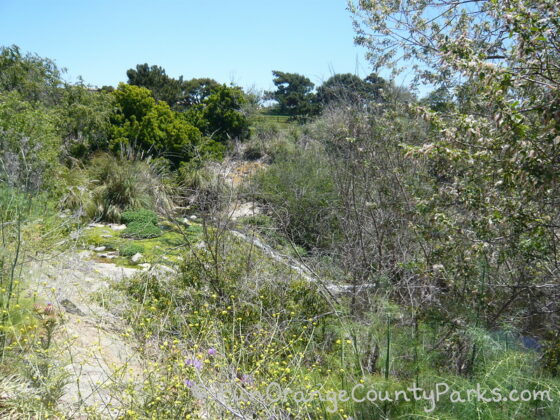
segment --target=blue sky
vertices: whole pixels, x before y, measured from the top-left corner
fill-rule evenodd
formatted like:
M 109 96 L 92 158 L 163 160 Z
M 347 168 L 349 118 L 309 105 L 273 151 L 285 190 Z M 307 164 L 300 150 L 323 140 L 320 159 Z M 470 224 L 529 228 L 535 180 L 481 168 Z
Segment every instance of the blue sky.
M 73 82 L 80 74 L 89 85 L 113 85 L 126 80 L 126 70 L 140 63 L 156 64 L 165 68 L 168 74 L 174 77 L 182 75 L 187 79 L 195 77 L 211 77 L 223 83 L 233 82 L 244 87 L 254 86 L 260 89 L 272 89 L 272 70 L 295 72 L 308 76 L 317 85 L 335 73 L 348 72 L 366 76 L 370 68 L 364 57 L 365 50 L 354 45 L 352 22 L 344 0 L 161 0 L 157 1 L 135 0 L 0 0 L 0 45 L 17 44 L 20 48 L 55 60 L 58 65 L 68 69 L 67 79 Z

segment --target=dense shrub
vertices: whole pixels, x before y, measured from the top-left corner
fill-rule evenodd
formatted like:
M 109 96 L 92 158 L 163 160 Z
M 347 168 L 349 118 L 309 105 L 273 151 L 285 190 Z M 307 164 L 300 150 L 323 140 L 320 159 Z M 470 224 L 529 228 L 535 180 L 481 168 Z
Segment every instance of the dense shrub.
M 132 256 L 138 253 L 143 253 L 145 248 L 141 245 L 135 244 L 126 244 L 119 248 L 119 255 L 123 256 L 128 257 Z
M 137 222 L 147 224 L 157 224 L 158 220 L 156 213 L 150 210 L 144 209 L 140 209 L 136 210 L 129 210 L 122 213 L 121 218 L 122 223 L 128 224 L 130 223 Z
M 185 116 L 174 111 L 164 102 L 157 102 L 148 89 L 132 85 L 120 84 L 118 89 L 114 93 L 117 106 L 117 110 L 112 117 L 112 135 L 111 146 L 115 151 L 130 147 L 144 155 L 156 157 L 165 157 L 175 164 L 193 159 L 199 155 L 207 153 L 213 154 L 219 152 L 219 147 L 215 146 L 213 141 L 203 137 L 199 129 L 192 125 Z
M 127 228 L 122 232 L 121 236 L 136 239 L 144 239 L 157 237 L 161 235 L 162 231 L 157 225 L 158 220 L 157 216 L 153 211 L 145 209 L 139 209 L 137 210 L 130 210 L 123 213 L 121 217 L 121 221 L 127 224 Z
M 143 239 L 154 238 L 160 236 L 162 232 L 160 228 L 154 224 L 141 222 L 131 222 L 127 227 L 121 234 L 120 236 L 135 239 Z
M 273 163 L 269 168 L 262 171 L 255 177 L 258 191 L 257 196 L 271 206 L 273 216 L 277 222 L 294 242 L 309 249 L 317 247 L 327 247 L 338 233 L 334 215 L 336 210 L 337 200 L 332 177 L 330 173 L 321 148 L 317 146 L 304 151 L 299 150 L 297 154 L 291 154 Z
M 16 92 L 0 95 L 0 180 L 12 187 L 19 188 L 29 191 L 36 191 L 42 187 L 45 180 L 54 176 L 59 167 L 59 152 L 61 140 L 56 131 L 56 116 L 52 111 L 39 104 L 34 105 L 23 100 Z

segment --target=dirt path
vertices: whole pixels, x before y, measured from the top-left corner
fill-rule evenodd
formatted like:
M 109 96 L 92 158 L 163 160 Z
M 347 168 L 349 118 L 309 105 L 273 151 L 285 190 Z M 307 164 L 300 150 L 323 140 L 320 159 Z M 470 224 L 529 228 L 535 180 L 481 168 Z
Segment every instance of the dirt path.
M 88 412 L 95 412 L 109 418 L 116 418 L 119 414 L 120 400 L 124 395 L 115 388 L 122 388 L 128 383 L 141 383 L 142 361 L 134 349 L 134 344 L 127 336 L 126 327 L 121 319 L 105 310 L 95 302 L 94 294 L 109 287 L 110 280 L 116 281 L 134 274 L 140 270 L 118 267 L 113 264 L 100 263 L 92 260 L 90 251 L 73 251 L 56 257 L 32 264 L 29 273 L 29 279 L 33 289 L 43 301 L 52 303 L 58 312 L 62 314 L 63 321 L 56 331 L 54 341 L 57 352 L 56 358 L 64 361 L 64 369 L 68 375 L 67 384 L 60 402 L 60 409 L 72 418 L 88 418 Z

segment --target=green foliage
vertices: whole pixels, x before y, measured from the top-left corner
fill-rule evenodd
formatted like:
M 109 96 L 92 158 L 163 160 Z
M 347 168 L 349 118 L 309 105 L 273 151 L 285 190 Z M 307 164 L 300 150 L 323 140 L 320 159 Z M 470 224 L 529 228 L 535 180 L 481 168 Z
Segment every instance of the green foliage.
M 294 242 L 307 248 L 324 247 L 328 245 L 338 233 L 334 215 L 337 204 L 337 199 L 332 177 L 320 149 L 316 148 L 298 152 L 275 161 L 269 168 L 256 175 L 255 180 L 258 186 L 258 196 L 272 207 L 274 216 L 277 222 Z
M 166 225 L 164 221 L 161 224 L 162 234 L 156 237 L 143 239 L 130 238 L 121 236 L 122 231 L 115 231 L 109 226 L 87 228 L 78 244 L 84 248 L 104 246 L 108 249 L 113 250 L 118 250 L 120 255 L 111 261 L 120 266 L 130 266 L 130 257 L 122 253 L 128 253 L 125 249 L 135 250 L 143 255 L 143 261 L 158 264 L 175 264 L 179 263 L 184 253 L 184 246 L 186 239 L 191 243 L 195 243 L 200 240 L 201 232 L 201 227 L 196 224 L 190 224 L 187 228 L 177 229 L 178 223 L 172 222 Z
M 138 221 L 129 223 L 126 229 L 122 232 L 121 236 L 126 238 L 139 239 L 144 239 L 155 238 L 161 235 L 162 233 L 161 229 L 157 226 L 155 224 Z
M 61 75 L 59 70 L 53 61 L 33 54 L 22 55 L 19 47 L 13 45 L 9 47 L 0 47 L 0 92 L 17 92 L 23 100 L 33 102 L 38 102 L 48 105 L 56 104 L 59 96 L 59 88 L 61 85 Z
M 178 80 L 172 78 L 168 76 L 162 67 L 154 65 L 150 66 L 147 63 L 143 64 L 138 64 L 135 69 L 129 69 L 126 73 L 128 77 L 128 84 L 146 88 L 150 90 L 156 100 L 165 102 L 171 107 L 175 107 L 181 99 L 182 83 L 182 78 Z
M 360 103 L 379 102 L 383 101 L 383 89 L 386 87 L 387 83 L 384 79 L 375 75 L 371 75 L 364 79 L 349 73 L 344 74 L 335 74 L 323 83 L 317 90 L 317 99 L 323 106 L 334 103 L 343 103 L 356 105 Z
M 165 101 L 173 110 L 183 111 L 191 107 L 202 104 L 220 85 L 214 80 L 210 78 L 196 78 L 184 81 L 182 75 L 177 79 L 168 76 L 162 67 L 154 65 L 150 66 L 146 63 L 137 65 L 135 69 L 127 70 L 128 84 L 146 88 L 150 90 L 157 101 Z
M 61 96 L 59 108 L 59 119 L 58 130 L 62 136 L 65 157 L 84 159 L 93 152 L 107 149 L 111 129 L 110 120 L 114 110 L 114 96 L 102 91 L 93 91 L 82 84 L 66 86 Z
M 119 255 L 127 257 L 130 257 L 138 253 L 143 253 L 145 248 L 141 245 L 135 244 L 126 244 L 119 248 Z
M 244 217 L 240 219 L 240 223 L 244 225 L 259 227 L 268 227 L 272 225 L 272 220 L 269 216 L 263 215 L 254 215 L 250 216 Z
M 277 89 L 276 91 L 266 92 L 266 98 L 277 101 L 279 113 L 288 115 L 293 119 L 304 119 L 318 113 L 319 109 L 316 102 L 316 98 L 313 92 L 314 84 L 305 76 L 295 73 L 289 73 L 277 71 L 273 71 L 273 82 Z
M 171 110 L 165 102 L 156 102 L 151 93 L 148 89 L 130 85 L 120 84 L 118 89 L 114 93 L 118 109 L 112 119 L 112 139 L 111 144 L 114 149 L 121 149 L 127 145 L 149 156 L 162 156 L 177 164 L 182 161 L 187 161 L 196 156 L 200 152 L 199 147 L 212 149 L 210 140 L 203 140 L 200 131 L 187 122 L 183 116 Z
M 237 87 L 229 87 L 223 85 L 213 89 L 212 94 L 204 100 L 201 112 L 201 116 L 204 126 L 204 130 L 205 134 L 223 143 L 231 139 L 243 139 L 247 137 L 249 133 L 249 124 L 247 119 L 241 110 L 246 101 L 245 97 L 241 89 Z
M 184 108 L 188 108 L 203 104 L 208 97 L 215 92 L 215 90 L 221 87 L 221 85 L 213 79 L 209 78 L 196 78 L 186 81 L 184 81 L 182 86 L 183 90 L 183 98 L 180 105 Z
M 91 161 L 89 167 L 82 169 L 78 167 L 64 171 L 61 181 L 65 183 L 60 189 L 60 199 L 59 204 L 61 208 L 68 209 L 87 216 L 91 220 L 103 220 L 111 222 L 119 222 L 124 210 L 145 208 L 168 212 L 171 205 L 169 197 L 169 189 L 163 181 L 165 174 L 155 165 L 150 161 L 140 161 L 120 159 L 108 154 L 98 154 Z
M 0 180 L 13 187 L 21 188 L 28 191 L 40 189 L 46 179 L 54 177 L 59 165 L 58 157 L 61 141 L 56 129 L 57 119 L 54 113 L 40 104 L 33 105 L 21 99 L 19 94 L 13 92 L 0 96 Z
M 351 2 L 358 30 L 357 42 L 368 48 L 370 56 L 376 65 L 397 68 L 410 65 L 417 71 L 417 79 L 450 89 L 439 89 L 427 104 L 431 109 L 417 107 L 417 113 L 430 123 L 431 135 L 423 146 L 409 148 L 408 156 L 418 162 L 427 162 L 431 176 L 425 180 L 425 184 L 412 190 L 419 219 L 412 226 L 425 248 L 414 264 L 416 274 L 430 281 L 440 292 L 435 294 L 440 303 L 424 306 L 425 311 L 442 320 L 492 328 L 504 322 L 532 330 L 537 323 L 541 331 L 556 331 L 559 327 L 557 319 L 550 315 L 558 311 L 557 275 L 551 275 L 559 258 L 557 229 L 560 213 L 555 201 L 559 194 L 557 155 L 560 138 L 558 107 L 560 100 L 560 73 L 558 65 L 558 43 L 560 7 L 558 2 L 517 0 L 504 2 L 488 1 L 458 4 L 452 1 L 428 2 L 415 1 L 396 4 L 391 1 Z M 448 106 L 448 92 L 458 98 L 455 106 Z M 547 307 L 547 315 L 537 308 Z
M 137 210 L 131 210 L 124 212 L 121 216 L 121 221 L 127 224 L 127 228 L 122 232 L 121 236 L 136 239 L 145 239 L 159 237 L 162 233 L 161 229 L 157 226 L 158 218 L 156 214 L 153 211 L 145 209 L 139 209 Z
M 151 210 L 143 209 L 139 209 L 135 210 L 129 210 L 122 213 L 121 218 L 121 222 L 127 224 L 135 222 L 138 222 L 146 224 L 157 224 L 158 220 L 157 214 Z
M 454 103 L 453 97 L 449 90 L 444 87 L 439 87 L 429 93 L 426 97 L 421 100 L 421 104 L 427 106 L 430 110 L 438 112 L 445 112 L 453 109 Z

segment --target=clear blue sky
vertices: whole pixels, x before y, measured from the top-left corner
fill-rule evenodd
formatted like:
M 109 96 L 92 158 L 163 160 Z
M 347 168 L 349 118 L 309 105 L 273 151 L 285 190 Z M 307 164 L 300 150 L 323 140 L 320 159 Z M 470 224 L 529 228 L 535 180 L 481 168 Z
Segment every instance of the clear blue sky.
M 319 84 L 335 73 L 351 72 L 364 76 L 369 73 L 369 66 L 364 58 L 365 51 L 353 44 L 354 32 L 345 0 L 161 0 L 157 1 L 137 0 L 0 0 L 0 45 L 16 44 L 24 50 L 54 59 L 58 66 L 68 68 L 67 80 L 74 81 L 79 74 L 90 85 L 113 85 L 126 80 L 126 70 L 140 63 L 156 64 L 165 68 L 168 74 L 174 77 L 182 75 L 187 79 L 195 77 L 211 77 L 223 83 L 233 82 L 244 87 L 255 86 L 260 89 L 272 89 L 272 70 L 295 72 L 308 76 L 314 83 Z

